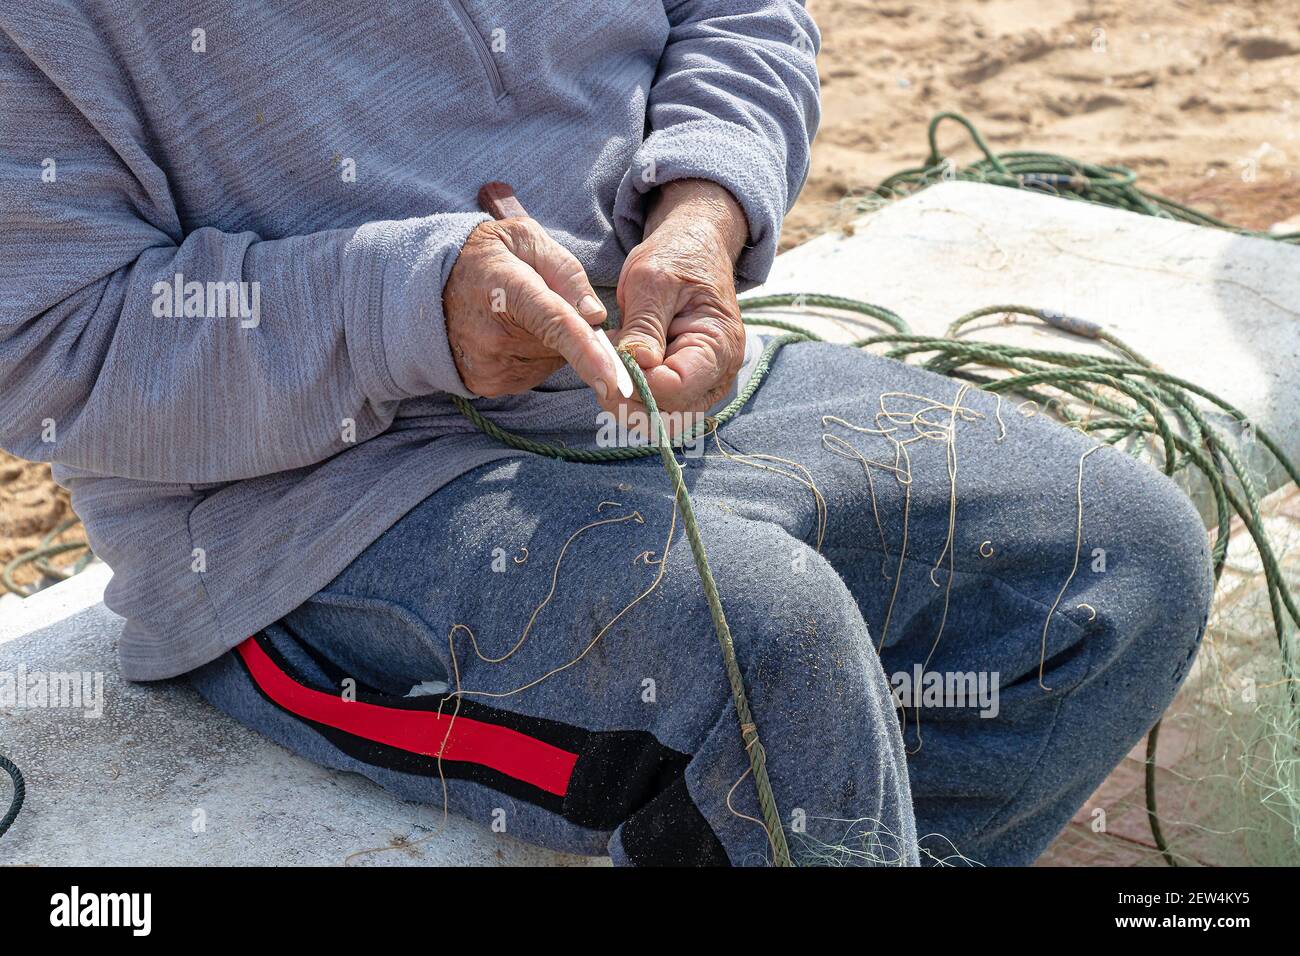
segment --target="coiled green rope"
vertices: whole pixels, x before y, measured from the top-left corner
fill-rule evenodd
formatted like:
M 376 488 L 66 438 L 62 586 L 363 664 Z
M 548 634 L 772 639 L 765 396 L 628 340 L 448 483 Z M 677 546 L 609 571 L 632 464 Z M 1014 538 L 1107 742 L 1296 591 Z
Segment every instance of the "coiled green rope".
M 923 165 L 898 172 L 885 179 L 873 192 L 884 200 L 898 199 L 936 182 L 960 180 L 1041 191 L 1067 198 L 1083 200 L 1130 211 L 1289 243 L 1300 243 L 1300 231 L 1280 235 L 1239 228 L 1191 207 L 1137 186 L 1137 174 L 1125 166 L 1092 164 L 1054 153 L 1031 151 L 994 152 L 971 121 L 959 113 L 942 111 L 931 120 L 928 130 L 929 153 Z M 984 157 L 961 168 L 940 153 L 937 143 L 937 130 L 945 122 L 952 122 L 964 127 Z

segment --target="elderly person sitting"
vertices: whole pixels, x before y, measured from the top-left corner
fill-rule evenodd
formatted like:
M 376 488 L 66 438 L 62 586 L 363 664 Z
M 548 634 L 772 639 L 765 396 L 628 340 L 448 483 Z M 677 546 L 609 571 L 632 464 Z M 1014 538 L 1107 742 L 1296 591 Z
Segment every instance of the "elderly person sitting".
M 12 3 L 0 18 L 0 445 L 51 463 L 113 577 L 106 600 L 126 621 L 119 648 L 124 676 L 145 682 L 186 674 L 213 705 L 303 755 L 528 841 L 631 863 L 758 864 L 771 858 L 708 609 L 657 458 L 584 465 L 519 453 L 478 431 L 452 404 L 457 395 L 506 428 L 574 446 L 590 445 L 600 412 L 626 417 L 639 403 L 623 398 L 595 329 L 609 318 L 613 341 L 632 352 L 666 412 L 705 413 L 731 398 L 762 346 L 741 324 L 735 291 L 767 276 L 785 214 L 803 184 L 818 115 L 817 30 L 800 2 L 769 0 L 508 4 L 477 0 L 392 0 L 373 18 L 347 5 L 137 1 L 127 16 L 78 0 L 51 8 Z M 796 859 L 907 863 L 939 855 L 1002 864 L 1031 862 L 1171 700 L 1197 647 L 1211 597 L 1205 536 L 1196 514 L 1169 481 L 1107 447 L 1080 464 L 1087 440 L 1039 417 L 999 416 L 994 397 L 894 361 L 809 342 L 783 349 L 758 393 L 717 433 L 717 450 L 683 461 Z M 900 681 L 935 673 L 991 677 L 994 703 L 894 697 Z M 903 443 L 875 423 L 885 405 L 953 422 L 960 438 Z M 492 221 L 474 206 L 486 180 L 509 181 L 534 217 Z M 786 471 L 743 456 L 767 455 L 803 466 L 820 495 Z M 1077 542 L 1076 481 L 1087 504 Z M 1052 605 L 1076 560 L 1068 601 Z

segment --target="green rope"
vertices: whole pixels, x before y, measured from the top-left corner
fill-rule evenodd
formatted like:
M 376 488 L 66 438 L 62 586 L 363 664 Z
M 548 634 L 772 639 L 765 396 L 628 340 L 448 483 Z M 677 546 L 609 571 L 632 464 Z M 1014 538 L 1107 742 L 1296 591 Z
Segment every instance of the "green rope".
M 942 337 L 915 335 L 898 314 L 870 302 L 815 293 L 765 295 L 740 301 L 745 322 L 786 332 L 768 342 L 748 382 L 719 414 L 670 443 L 640 368 L 630 355 L 621 355 L 655 424 L 656 445 L 607 449 L 573 449 L 509 432 L 487 419 L 468 400 L 454 398 L 457 407 L 481 430 L 512 448 L 563 460 L 597 464 L 641 458 L 659 452 L 673 486 L 722 651 L 766 826 L 778 865 L 792 865 L 731 636 L 674 450 L 731 420 L 757 391 L 779 349 L 794 342 L 824 340 L 794 323 L 761 315 L 768 309 L 820 308 L 855 314 L 888 325 L 894 332 L 860 338 L 846 347 L 888 346 L 887 357 L 901 361 L 915 355 L 930 355 L 924 367 L 949 376 L 966 379 L 991 392 L 1015 392 L 1054 410 L 1068 425 L 1112 444 L 1153 435 L 1159 439 L 1166 475 L 1192 465 L 1207 477 L 1215 501 L 1217 532 L 1213 556 L 1216 584 L 1225 565 L 1233 511 L 1239 516 L 1260 554 L 1277 639 L 1295 704 L 1294 680 L 1286 647 L 1286 617 L 1300 625 L 1300 614 L 1264 529 L 1253 479 L 1230 443 L 1196 406 L 1195 398 L 1206 400 L 1243 427 L 1251 424 L 1241 411 L 1203 388 L 1162 371 L 1135 350 L 1093 322 L 1019 304 L 986 306 L 957 318 Z M 1300 232 L 1279 236 L 1235 228 L 1208 215 L 1137 187 L 1135 173 L 1121 166 L 1100 166 L 1042 152 L 994 153 L 970 121 L 955 113 L 940 113 L 929 125 L 930 153 L 925 165 L 889 176 L 874 193 L 885 199 L 898 198 L 937 182 L 956 179 L 1047 191 L 1070 198 L 1284 242 L 1300 242 Z M 1030 317 L 1075 335 L 1105 343 L 1119 358 L 958 339 L 964 327 L 982 317 L 1003 314 Z M 959 170 L 938 153 L 936 130 L 947 119 L 965 126 L 984 158 Z M 1149 734 L 1146 785 L 1148 816 L 1156 846 L 1170 865 L 1177 864 L 1158 823 L 1154 760 L 1159 722 Z M 1271 437 L 1256 427 L 1253 434 L 1300 488 L 1300 472 Z M 1071 412 L 1070 398 L 1114 416 L 1090 421 Z M 1168 416 L 1175 418 L 1185 435 L 1171 428 Z M 1040 391 L 1044 387 L 1063 394 L 1065 399 Z M 978 369 L 1001 370 L 1001 376 L 991 376 Z
M 772 845 L 776 866 L 794 866 L 766 767 L 766 756 L 749 703 L 733 640 L 693 508 L 674 449 L 729 421 L 750 399 L 767 374 L 772 358 L 783 345 L 807 337 L 801 333 L 778 337 L 766 346 L 748 382 L 720 413 L 674 441 L 669 438 L 653 394 L 635 357 L 627 352 L 618 352 L 650 417 L 654 439 L 651 445 L 587 450 L 538 441 L 500 428 L 462 397 L 452 399 L 465 416 L 488 435 L 515 449 L 562 460 L 586 463 L 609 463 L 645 457 L 658 453 L 675 491 L 676 507 L 680 513 L 722 654 L 741 734 L 755 781 L 763 824 Z
M 888 356 L 901 360 L 912 354 L 933 353 L 949 376 L 962 377 L 970 365 L 1016 373 L 1001 378 L 984 377 L 979 386 L 989 391 L 1033 394 L 1038 386 L 1053 387 L 1118 417 L 1088 421 L 1071 414 L 1065 402 L 1050 399 L 1069 425 L 1087 432 L 1116 432 L 1111 441 L 1154 433 L 1160 440 L 1167 475 L 1191 464 L 1208 477 L 1216 504 L 1218 530 L 1214 552 L 1215 580 L 1222 573 L 1230 534 L 1230 511 L 1239 514 L 1261 557 L 1279 646 L 1285 650 L 1285 617 L 1300 623 L 1300 613 L 1286 584 L 1279 562 L 1264 532 L 1258 498 L 1248 471 L 1228 442 L 1202 414 L 1187 393 L 1204 398 L 1244 425 L 1247 417 L 1230 404 L 1198 386 L 1160 370 L 1110 333 L 1088 336 L 1107 342 L 1125 357 L 1121 358 L 967 341 L 952 337 L 974 319 L 996 313 L 1018 313 L 1065 328 L 1058 314 L 1021 306 L 991 306 L 962 316 L 951 325 L 947 337 L 918 336 L 907 331 L 906 322 L 885 308 L 851 299 L 804 294 L 782 294 L 741 301 L 747 323 L 789 331 L 768 342 L 753 373 L 732 401 L 711 421 L 671 443 L 640 368 L 631 356 L 621 353 L 655 425 L 656 446 L 587 450 L 541 442 L 499 428 L 465 400 L 457 399 L 458 407 L 482 430 L 514 448 L 568 461 L 591 463 L 623 461 L 659 453 L 673 486 L 722 650 L 763 813 L 779 865 L 790 865 L 783 833 L 731 637 L 690 502 L 673 449 L 730 420 L 758 389 L 779 349 L 790 343 L 823 339 L 788 322 L 754 314 L 766 309 L 820 305 L 877 319 L 901 331 L 865 337 L 847 347 L 891 346 Z M 1153 764 L 1147 775 L 1147 808 L 1157 846 L 1172 866 L 1174 860 L 1158 825 Z M 1268 434 L 1256 427 L 1255 438 L 1271 452 L 1299 488 L 1300 472 Z M 1195 440 L 1189 441 L 1169 427 L 1166 410 L 1179 417 Z M 1222 473 L 1225 460 L 1242 491 L 1231 490 Z M 1130 405 L 1095 390 L 1096 386 L 1132 400 Z M 1085 391 L 1076 387 L 1080 382 L 1095 388 Z
M 768 342 L 746 384 L 722 411 L 673 441 L 668 436 L 653 395 L 634 356 L 626 352 L 618 352 L 649 415 L 655 440 L 650 445 L 586 450 L 539 441 L 503 429 L 482 414 L 467 399 L 452 397 L 457 408 L 478 428 L 500 442 L 515 449 L 557 459 L 591 464 L 624 461 L 659 454 L 675 492 L 675 497 L 720 646 L 742 738 L 754 778 L 761 813 L 777 867 L 794 866 L 767 771 L 766 756 L 750 706 L 735 647 L 680 465 L 676 461 L 675 449 L 726 423 L 747 403 L 768 373 L 773 356 L 786 344 L 810 338 L 807 332 L 795 331 Z M 817 296 L 821 304 L 851 309 L 857 302 Z M 784 299 L 771 297 L 773 305 Z M 899 318 L 897 327 L 905 327 Z
M 742 737 L 754 775 L 763 822 L 772 844 L 776 866 L 793 866 L 781 820 L 766 768 L 766 757 L 749 704 L 731 633 L 708 561 L 704 545 L 681 468 L 677 461 L 654 397 L 634 356 L 626 352 L 619 352 L 649 415 L 664 467 L 676 492 L 676 499 L 721 649 Z M 727 408 L 737 410 L 740 406 L 733 401 Z
M 20 554 L 0 568 L 0 589 L 7 590 L 21 597 L 29 597 L 34 591 L 17 583 L 14 577 L 16 571 L 31 563 L 45 576 L 59 580 L 64 580 L 82 571 L 93 557 L 89 544 L 84 541 L 54 543 L 54 539 L 80 522 L 75 516 L 66 519 L 44 536 L 40 545 L 35 548 Z M 82 549 L 86 552 L 67 570 L 56 568 L 49 563 L 49 559 L 58 555 Z
M 1136 172 L 1123 166 L 1092 164 L 1054 153 L 1027 151 L 994 152 L 970 120 L 956 112 L 941 112 L 930 121 L 928 133 L 929 154 L 923 165 L 898 172 L 885 179 L 873 192 L 873 196 L 886 200 L 898 199 L 937 182 L 958 180 L 1035 190 L 1066 198 L 1092 202 L 1141 214 L 1180 221 L 1288 243 L 1300 243 L 1300 231 L 1279 235 L 1239 228 L 1171 199 L 1138 187 Z M 937 131 L 945 121 L 963 126 L 984 157 L 961 168 L 940 153 L 937 142 Z
M 11 760 L 0 754 L 0 769 L 7 773 L 12 783 L 12 793 L 8 810 L 0 820 L 0 837 L 12 826 L 22 808 L 25 797 L 25 783 L 22 773 Z

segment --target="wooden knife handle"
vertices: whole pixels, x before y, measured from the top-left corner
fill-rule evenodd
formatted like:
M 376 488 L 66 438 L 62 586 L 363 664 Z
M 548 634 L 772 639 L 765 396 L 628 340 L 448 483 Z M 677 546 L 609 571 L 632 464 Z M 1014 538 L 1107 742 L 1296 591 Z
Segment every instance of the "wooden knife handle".
M 478 202 L 481 210 L 499 220 L 518 217 L 528 217 L 528 213 L 515 195 L 511 186 L 503 182 L 490 182 L 481 187 L 478 194 Z

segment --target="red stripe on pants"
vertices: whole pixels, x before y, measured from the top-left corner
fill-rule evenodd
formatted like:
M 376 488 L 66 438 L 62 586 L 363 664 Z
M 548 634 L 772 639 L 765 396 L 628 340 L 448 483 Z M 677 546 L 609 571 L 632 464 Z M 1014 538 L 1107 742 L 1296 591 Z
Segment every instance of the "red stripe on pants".
M 302 718 L 405 751 L 435 757 L 441 745 L 443 760 L 479 764 L 558 796 L 565 796 L 578 755 L 517 731 L 478 720 L 428 711 L 393 708 L 358 701 L 350 702 L 337 695 L 316 690 L 296 682 L 278 666 L 253 637 L 236 647 L 258 687 L 279 706 Z

